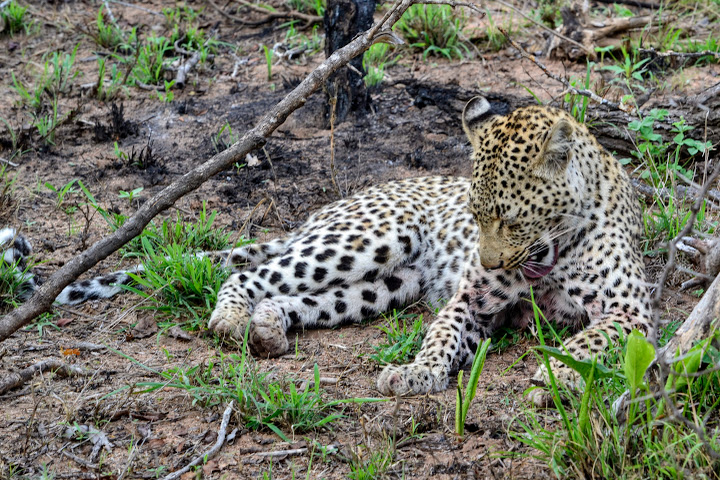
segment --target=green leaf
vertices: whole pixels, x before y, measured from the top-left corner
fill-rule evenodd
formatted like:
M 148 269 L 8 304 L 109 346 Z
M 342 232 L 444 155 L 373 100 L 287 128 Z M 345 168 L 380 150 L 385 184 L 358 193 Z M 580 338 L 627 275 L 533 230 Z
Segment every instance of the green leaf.
M 578 360 L 573 357 L 554 347 L 542 346 L 536 346 L 535 350 L 549 355 L 553 357 L 575 371 L 580 374 L 587 384 L 588 380 L 591 375 L 596 378 L 618 378 L 622 376 L 619 372 L 608 368 L 601 364 L 597 364 L 593 367 L 593 361 L 589 359 L 582 360 Z
M 686 387 L 691 380 L 693 379 L 684 375 L 692 374 L 697 372 L 704 354 L 711 339 L 710 337 L 694 346 L 683 356 L 682 360 L 677 361 L 674 366 L 675 375 L 670 375 L 666 383 L 666 389 L 674 388 L 678 391 Z M 677 374 L 683 375 L 679 377 Z
M 655 357 L 655 347 L 647 341 L 641 332 L 635 329 L 628 335 L 625 359 L 624 364 L 624 373 L 632 396 L 634 397 L 637 390 L 643 383 L 643 379 L 648 367 Z

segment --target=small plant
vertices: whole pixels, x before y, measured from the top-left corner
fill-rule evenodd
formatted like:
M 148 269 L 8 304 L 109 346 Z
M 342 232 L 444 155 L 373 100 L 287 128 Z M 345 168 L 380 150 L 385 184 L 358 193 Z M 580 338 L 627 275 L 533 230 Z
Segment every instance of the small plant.
M 488 20 L 488 26 L 486 30 L 486 34 L 488 39 L 488 46 L 491 50 L 495 51 L 499 51 L 507 44 L 507 40 L 504 34 L 500 31 L 496 25 L 491 13 L 489 9 L 485 9 Z
M 235 133 L 234 135 L 231 125 L 226 121 L 216 134 L 211 137 L 213 148 L 216 154 L 224 151 L 232 145 L 238 141 L 238 137 Z
M 194 253 L 202 251 L 219 251 L 230 247 L 229 242 L 231 234 L 226 232 L 219 228 L 214 227 L 214 222 L 217 215 L 216 211 L 208 213 L 204 203 L 196 221 L 188 222 L 183 220 L 179 213 L 174 221 L 166 218 L 158 227 L 153 221 L 148 225 L 140 236 L 128 242 L 122 251 L 125 257 L 142 257 L 144 249 L 140 241 L 141 237 L 148 240 L 152 249 L 157 250 L 163 246 L 172 245 L 179 245 L 189 253 Z M 241 237 L 235 248 L 251 242 Z M 120 226 L 110 225 L 114 227 Z
M 711 478 L 720 466 L 717 453 L 720 449 L 720 433 L 717 426 L 717 407 L 720 402 L 720 373 L 712 365 L 717 365 L 720 355 L 716 348 L 718 333 L 714 332 L 674 362 L 664 386 L 665 394 L 650 394 L 645 383 L 645 373 L 655 355 L 655 349 L 640 332 L 634 331 L 626 336 L 618 326 L 619 341 L 604 352 L 607 364 L 619 364 L 622 374 L 599 363 L 599 358 L 579 361 L 561 350 L 543 346 L 545 338 L 539 334 L 545 366 L 549 355 L 576 371 L 583 380 L 582 392 L 564 389 L 558 383 L 549 369 L 550 390 L 556 410 L 526 410 L 510 426 L 510 437 L 533 449 L 531 453 L 507 453 L 512 456 L 530 456 L 544 460 L 557 478 L 648 478 L 652 476 L 677 479 L 686 478 L 684 472 Z M 611 407 L 624 391 L 629 391 L 631 399 L 623 422 Z M 666 398 L 670 398 L 679 419 L 667 414 Z M 543 314 L 534 305 L 536 324 L 538 328 Z M 710 366 L 703 372 L 701 368 L 703 363 Z
M 262 46 L 263 49 L 267 67 L 267 80 L 270 81 L 272 80 L 272 66 L 274 51 L 268 48 L 266 44 Z
M 645 92 L 646 88 L 642 85 L 645 80 L 644 76 L 647 72 L 647 68 L 646 64 L 651 60 L 649 57 L 644 59 L 639 59 L 637 51 L 633 50 L 631 55 L 624 46 L 621 46 L 621 51 L 622 57 L 619 61 L 619 65 L 604 65 L 599 70 L 606 70 L 613 73 L 617 76 L 611 79 L 610 83 L 622 83 L 632 95 L 635 91 Z
M 143 187 L 139 187 L 130 191 L 126 191 L 120 190 L 119 193 L 119 198 L 124 199 L 125 199 L 131 204 L 137 195 L 143 191 L 144 189 Z
M 585 123 L 586 119 L 587 110 L 590 100 L 587 96 L 566 93 L 564 99 L 568 106 L 568 109 L 576 120 L 580 123 Z M 588 61 L 584 79 L 580 80 L 573 78 L 569 81 L 571 86 L 586 90 L 590 89 L 591 74 L 594 63 Z
M 352 480 L 373 480 L 381 478 L 385 478 L 385 474 L 391 465 L 395 453 L 392 445 L 381 445 L 377 450 L 371 450 L 367 447 L 361 445 L 356 452 L 352 452 L 352 457 L 350 463 L 350 472 L 347 477 Z
M 388 319 L 386 316 L 386 324 L 377 328 L 384 333 L 385 333 L 387 340 L 379 345 L 373 347 L 376 353 L 370 355 L 370 358 L 382 365 L 393 363 L 406 363 L 412 359 L 419 351 L 425 334 L 422 315 L 408 314 L 394 310 Z M 408 328 L 409 320 L 413 322 L 411 328 Z
M 71 195 L 79 193 L 81 191 L 76 186 L 77 180 L 72 180 L 63 186 L 56 187 L 49 182 L 44 182 L 45 187 L 56 195 L 56 199 L 55 204 L 56 208 L 64 210 L 67 214 L 67 208 L 71 208 L 66 201 Z
M 0 267 L 0 311 L 6 313 L 11 309 L 17 308 L 23 301 L 27 299 L 30 293 L 28 281 L 32 277 L 31 268 L 35 266 L 34 262 L 27 259 L 24 264 L 20 259 L 10 262 L 3 254 L 0 258 L 1 269 Z M 42 328 L 39 333 L 42 334 Z
M 363 67 L 366 73 L 364 79 L 366 87 L 376 87 L 381 83 L 385 75 L 385 69 L 398 61 L 399 57 L 391 59 L 392 53 L 389 45 L 385 43 L 376 43 L 369 48 L 365 53 L 363 57 Z
M 42 339 L 44 335 L 47 328 L 50 328 L 56 330 L 60 330 L 60 328 L 56 325 L 55 320 L 55 315 L 52 313 L 44 313 L 24 328 L 24 331 L 28 331 L 37 330 L 38 334 L 38 338 Z
M 477 385 L 484 366 L 485 359 L 490 346 L 491 339 L 487 338 L 478 346 L 471 369 L 470 377 L 464 395 L 462 391 L 463 370 L 458 371 L 458 380 L 456 400 L 455 431 L 457 435 L 464 436 L 465 423 L 469 407 L 476 395 Z
M 318 25 L 313 26 L 310 36 L 298 32 L 295 25 L 296 22 L 290 22 L 285 37 L 285 41 L 290 48 L 299 48 L 303 49 L 306 55 L 314 55 L 323 49 L 324 41 L 323 35 L 320 34 Z
M 162 84 L 164 80 L 165 62 L 171 63 L 176 59 L 173 57 L 165 58 L 169 53 L 173 51 L 173 46 L 168 38 L 151 35 L 140 48 L 137 54 L 137 60 L 131 74 L 132 81 L 138 82 L 149 85 L 158 85 Z
M 103 12 L 104 6 L 100 6 L 96 20 L 96 29 L 89 34 L 98 45 L 109 50 L 115 51 L 116 50 L 125 43 L 125 36 L 123 31 L 114 23 L 106 23 L 105 16 Z
M 172 90 L 173 85 L 175 84 L 175 80 L 170 81 L 164 80 L 164 86 L 165 90 L 164 93 L 157 91 L 158 99 L 165 103 L 171 103 L 174 98 L 174 93 Z
M 99 69 L 96 93 L 98 100 L 105 102 L 112 100 L 117 96 L 117 92 L 123 87 L 124 75 L 117 67 L 117 64 L 112 64 L 109 72 L 110 76 L 109 81 L 105 78 L 107 71 L 107 59 L 98 56 L 98 65 Z
M 179 24 L 189 24 L 195 21 L 203 10 L 196 10 L 188 6 L 179 6 L 175 8 L 164 8 L 162 12 L 165 18 L 166 25 L 170 28 L 174 28 Z
M 141 235 L 140 240 L 144 255 L 142 275 L 132 275 L 135 282 L 143 290 L 127 285 L 127 289 L 150 301 L 148 308 L 173 321 L 187 318 L 184 327 L 190 330 L 202 329 L 216 302 L 217 295 L 222 285 L 229 275 L 229 271 L 222 266 L 213 262 L 211 258 L 189 255 L 182 245 L 174 244 L 167 245 L 155 248 L 147 237 Z
M 17 33 L 23 30 L 27 32 L 29 25 L 26 20 L 25 15 L 29 7 L 21 7 L 16 1 L 11 0 L 4 8 L 0 9 L 0 24 L 4 24 L 6 30 L 11 34 Z
M 457 15 L 451 6 L 447 5 L 427 4 L 417 4 L 409 7 L 398 22 L 396 26 L 407 40 L 411 47 L 423 52 L 423 60 L 430 55 L 444 56 L 448 59 L 457 58 L 461 59 L 469 55 L 470 51 L 462 33 L 467 21 L 464 14 Z

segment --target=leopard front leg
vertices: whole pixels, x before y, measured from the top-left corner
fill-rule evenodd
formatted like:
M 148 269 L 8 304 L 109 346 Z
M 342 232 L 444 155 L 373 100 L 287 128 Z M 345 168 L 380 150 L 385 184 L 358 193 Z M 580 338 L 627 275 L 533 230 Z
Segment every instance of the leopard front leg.
M 223 285 L 218 294 L 217 304 L 211 315 L 208 325 L 208 328 L 214 331 L 221 336 L 228 337 L 240 341 L 244 338 L 246 327 L 251 315 L 253 306 L 244 285 L 248 275 L 241 273 L 233 273 L 226 281 Z
M 399 366 L 387 366 L 380 374 L 377 384 L 379 391 L 385 395 L 416 395 L 434 391 L 441 391 L 447 388 L 451 372 L 473 361 L 477 346 L 483 338 L 488 338 L 497 326 L 496 314 L 517 301 L 520 292 L 513 289 L 501 289 L 503 284 L 508 284 L 507 279 L 498 276 L 515 274 L 487 272 L 479 266 L 466 271 L 457 292 L 446 306 L 439 312 L 438 317 L 429 328 L 420 351 L 412 363 Z
M 578 360 L 583 360 L 595 358 L 601 361 L 613 344 L 617 346 L 619 339 L 618 325 L 626 337 L 634 329 L 640 330 L 643 334 L 647 335 L 650 323 L 648 319 L 641 317 L 634 319 L 624 314 L 607 314 L 594 321 L 585 329 L 563 342 L 563 350 Z M 573 369 L 554 358 L 550 358 L 548 363 L 557 383 L 569 388 L 577 390 L 584 388 L 583 381 L 580 375 Z M 528 394 L 528 399 L 538 406 L 547 407 L 554 403 L 550 392 L 542 388 L 532 389 Z M 540 386 L 548 386 L 551 382 L 546 364 L 542 364 L 532 378 L 532 384 Z

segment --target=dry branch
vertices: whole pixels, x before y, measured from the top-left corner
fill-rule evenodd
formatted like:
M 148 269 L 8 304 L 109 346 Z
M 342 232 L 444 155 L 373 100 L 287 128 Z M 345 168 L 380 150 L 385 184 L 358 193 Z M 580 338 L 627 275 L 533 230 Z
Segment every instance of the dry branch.
M 231 401 L 225 409 L 218 432 L 216 442 L 210 450 L 192 460 L 190 463 L 183 468 L 164 477 L 163 480 L 174 480 L 181 477 L 185 473 L 189 472 L 192 467 L 205 463 L 214 457 L 219 451 L 225 442 L 229 422 L 234 401 Z
M 48 310 L 59 293 L 80 275 L 107 257 L 133 238 L 141 234 L 146 225 L 159 213 L 171 207 L 179 198 L 196 189 L 210 178 L 246 157 L 251 151 L 262 146 L 275 129 L 282 125 L 289 115 L 304 104 L 309 96 L 324 84 L 330 75 L 346 64 L 353 58 L 364 53 L 373 43 L 384 42 L 396 38 L 390 29 L 415 0 L 397 0 L 385 16 L 368 31 L 360 35 L 347 45 L 337 50 L 315 69 L 291 92 L 262 118 L 256 126 L 247 132 L 234 145 L 182 176 L 149 200 L 114 233 L 98 241 L 89 248 L 71 259 L 51 276 L 47 280 L 26 303 L 0 319 L 0 343 L 38 315 Z
M 86 375 L 87 373 L 79 367 L 68 365 L 57 359 L 50 359 L 39 362 L 16 373 L 12 373 L 0 379 L 0 396 L 10 390 L 21 386 L 30 380 L 35 374 L 50 370 L 59 375 L 69 377 L 71 376 Z

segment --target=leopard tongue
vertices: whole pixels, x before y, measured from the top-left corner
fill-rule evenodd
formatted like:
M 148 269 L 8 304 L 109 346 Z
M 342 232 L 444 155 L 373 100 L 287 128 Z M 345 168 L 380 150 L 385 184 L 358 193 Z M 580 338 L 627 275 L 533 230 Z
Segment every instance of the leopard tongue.
M 554 250 L 551 262 L 551 264 L 547 265 L 540 265 L 534 264 L 531 269 L 524 265 L 522 268 L 524 276 L 529 279 L 538 279 L 543 277 L 549 274 L 553 269 L 557 261 L 558 255 L 558 245 L 554 242 L 553 248 Z

